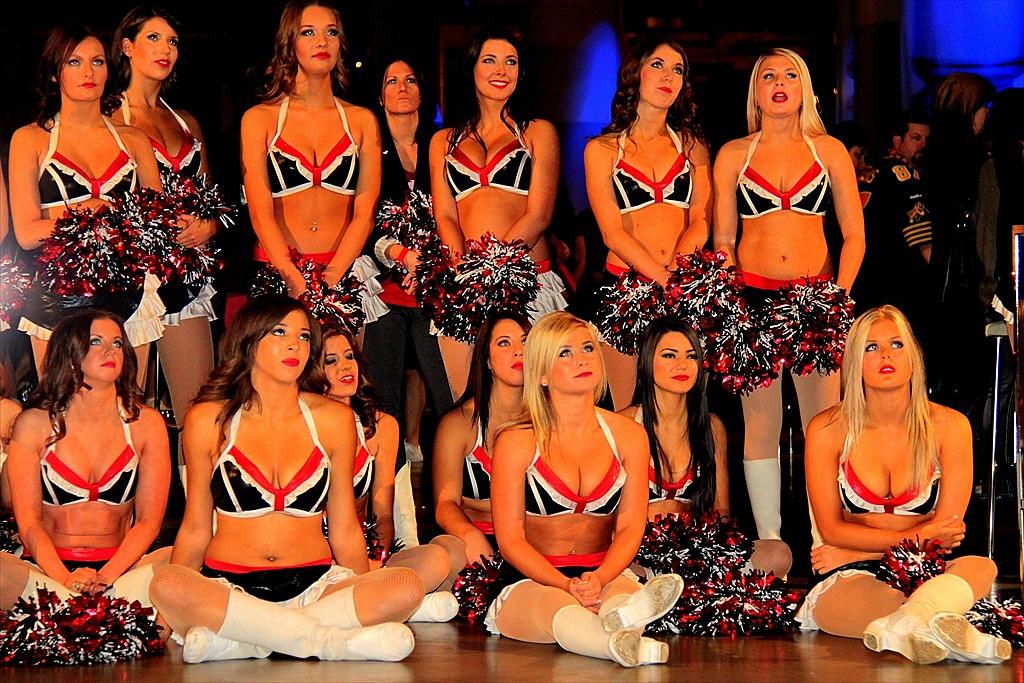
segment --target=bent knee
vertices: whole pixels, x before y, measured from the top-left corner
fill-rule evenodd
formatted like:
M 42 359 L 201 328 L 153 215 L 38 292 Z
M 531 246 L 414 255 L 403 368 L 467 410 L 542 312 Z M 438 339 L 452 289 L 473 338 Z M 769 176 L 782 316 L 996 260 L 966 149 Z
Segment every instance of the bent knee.
M 154 568 L 152 578 L 149 585 L 149 597 L 151 602 L 161 611 L 173 606 L 191 603 L 192 597 L 186 587 L 189 570 L 178 565 L 163 564 Z

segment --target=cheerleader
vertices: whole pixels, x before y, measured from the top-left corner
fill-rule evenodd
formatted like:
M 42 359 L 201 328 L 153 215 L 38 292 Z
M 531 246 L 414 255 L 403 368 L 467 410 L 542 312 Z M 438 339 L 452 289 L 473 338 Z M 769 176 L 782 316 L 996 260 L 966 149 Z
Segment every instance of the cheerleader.
M 696 108 L 689 76 L 689 65 L 682 47 L 677 42 L 649 35 L 632 50 L 622 66 L 612 104 L 612 122 L 599 136 L 588 143 L 584 152 L 588 196 L 608 251 L 606 284 L 631 268 L 643 277 L 665 287 L 677 254 L 703 247 L 708 238 L 711 201 L 710 156 L 694 121 Z M 628 404 L 636 383 L 636 349 L 617 349 L 606 342 L 603 346 L 614 407 L 619 411 Z
M 353 485 L 358 517 L 364 528 L 372 517 L 381 553 L 379 558 L 371 559 L 371 566 L 408 567 L 417 572 L 429 594 L 420 610 L 410 619 L 414 621 L 449 621 L 457 611 L 457 603 L 449 590 L 463 565 L 464 549 L 457 538 L 450 536 L 438 536 L 425 546 L 420 546 L 415 534 L 415 523 L 399 519 L 404 515 L 415 514 L 415 508 L 406 508 L 397 504 L 395 469 L 398 447 L 398 425 L 394 417 L 377 410 L 369 382 L 362 370 L 364 363 L 354 337 L 349 331 L 336 326 L 325 326 L 322 365 L 330 385 L 329 396 L 353 408 L 359 445 L 354 466 Z M 411 536 L 399 534 L 398 529 L 414 530 Z M 401 548 L 392 554 L 393 547 Z
M 10 144 L 10 192 L 14 231 L 22 249 L 37 250 L 53 231 L 55 221 L 68 207 L 95 209 L 109 203 L 114 197 L 141 187 L 160 189 L 159 171 L 149 142 L 141 131 L 114 123 L 108 117 L 118 106 L 110 84 L 106 51 L 100 39 L 87 27 L 69 24 L 53 29 L 47 39 L 39 67 L 37 85 L 42 101 L 36 121 L 15 131 Z M 107 307 L 125 318 L 126 337 L 138 356 L 138 380 L 142 384 L 147 363 L 149 343 L 162 337 L 164 307 L 156 292 L 159 283 L 155 276 L 147 276 L 143 288 L 114 295 L 88 297 L 85 304 Z M 23 311 L 19 329 L 30 335 L 37 373 L 41 372 L 48 339 L 55 325 L 83 302 L 37 290 Z
M 714 165 L 715 198 L 714 245 L 742 270 L 747 303 L 754 308 L 766 307 L 787 285 L 832 280 L 846 292 L 852 285 L 864 253 L 863 219 L 853 165 L 842 143 L 827 135 L 817 111 L 810 75 L 804 60 L 788 49 L 775 48 L 760 57 L 751 72 L 747 102 L 748 136 L 725 144 Z M 742 398 L 744 421 L 744 471 L 759 538 L 781 538 L 779 439 L 782 421 L 781 381 L 777 381 Z M 839 400 L 839 375 L 793 374 L 804 430 L 812 416 Z M 833 201 L 844 239 L 836 273 L 833 269 L 822 228 L 828 202 Z M 737 245 L 739 220 L 742 219 L 743 238 Z
M 525 72 L 521 65 L 520 41 L 501 29 L 484 29 L 476 34 L 465 52 L 465 74 L 473 80 L 456 88 L 457 95 L 468 100 L 452 117 L 453 125 L 438 132 L 431 141 L 429 154 L 433 203 L 439 234 L 458 261 L 467 239 L 478 240 L 487 232 L 504 241 L 522 240 L 532 249 L 530 254 L 539 269 L 540 290 L 529 308 L 531 320 L 566 306 L 563 281 L 551 270 L 551 253 L 543 234 L 550 222 L 554 206 L 559 170 L 559 149 L 555 128 L 547 121 L 533 118 L 523 108 Z M 471 346 L 441 335 L 439 343 L 453 397 L 461 396 L 467 384 Z
M 154 567 L 166 561 L 169 548 L 147 554 L 161 528 L 171 479 L 166 427 L 159 413 L 143 405 L 141 393 L 135 383 L 136 358 L 120 318 L 98 309 L 83 309 L 64 319 L 54 330 L 48 347 L 38 390 L 14 425 L 6 467 L 20 539 L 24 546 L 22 559 L 0 552 L 0 609 L 11 609 L 19 598 L 33 597 L 39 585 L 65 599 L 77 594 L 110 593 L 149 606 L 148 588 Z
M 526 338 L 531 326 L 527 319 L 515 313 L 494 313 L 482 326 L 473 349 L 467 390 L 456 407 L 442 418 L 437 430 L 433 452 L 434 496 L 435 516 L 438 524 L 444 531 L 462 540 L 465 547 L 465 563 L 479 562 L 482 557 L 491 558 L 497 549 L 491 512 L 491 490 L 492 454 L 499 429 L 519 416 L 523 405 L 524 353 Z
M 162 90 L 174 81 L 174 71 L 179 55 L 179 25 L 167 11 L 150 6 L 139 6 L 129 12 L 122 20 L 115 32 L 112 47 L 112 62 L 121 92 L 121 105 L 112 118 L 145 132 L 162 173 L 198 178 L 209 174 L 208 154 L 204 154 L 205 141 L 198 123 L 190 113 L 172 110 L 161 96 Z M 177 425 L 181 425 L 186 409 L 213 368 L 213 346 L 210 321 L 216 319 L 212 299 L 215 292 L 209 279 L 204 283 L 191 288 L 179 283 L 164 284 L 159 291 L 167 310 L 162 319 L 165 329 L 158 343 L 162 369 L 167 381 Z M 186 216 L 177 240 L 184 247 L 198 247 L 207 244 L 217 232 L 217 220 L 200 220 Z
M 797 619 L 806 630 L 816 628 L 844 637 L 862 637 L 866 646 L 875 651 L 893 650 L 916 662 L 929 663 L 949 659 L 993 664 L 1010 658 L 1009 642 L 978 632 L 963 616 L 980 597 L 988 596 L 997 571 L 991 559 L 966 555 L 949 561 L 946 572 L 923 583 L 909 597 L 874 576 L 883 552 L 906 539 L 936 539 L 949 551 L 959 546 L 966 535 L 963 520 L 973 484 L 970 425 L 960 412 L 929 402 L 922 353 L 904 315 L 895 307 L 885 306 L 863 313 L 850 330 L 842 368 L 843 400 L 813 418 L 808 428 L 805 460 L 808 494 L 821 537 L 811 550 L 812 584 Z
M 565 650 L 587 656 L 613 660 L 625 667 L 666 662 L 668 657 L 668 644 L 641 636 L 644 626 L 668 611 L 682 592 L 683 580 L 672 573 L 657 577 L 642 587 L 626 570 L 638 549 L 646 521 L 646 474 L 649 458 L 643 429 L 627 418 L 594 407 L 606 388 L 603 364 L 593 326 L 565 312 L 544 316 L 528 334 L 525 354 L 524 409 L 521 418 L 498 434 L 493 462 L 492 510 L 498 542 L 505 560 L 504 588 L 489 608 L 484 622 L 492 632 L 528 642 L 557 643 Z
M 292 0 L 283 9 L 261 103 L 245 112 L 241 124 L 241 148 L 244 188 L 251 220 L 259 241 L 255 259 L 274 268 L 282 278 L 290 296 L 299 297 L 307 286 L 290 253 L 325 265 L 323 276 L 328 286 L 335 286 L 350 270 L 366 287 L 362 302 L 367 324 L 388 311 L 377 295 L 381 289 L 373 278 L 378 272 L 369 257 L 360 255 L 371 231 L 380 184 L 380 137 L 376 118 L 371 111 L 348 103 L 334 95 L 348 86 L 348 73 L 343 63 L 344 37 L 339 11 L 321 0 Z
M 651 322 L 641 343 L 638 356 L 638 382 L 632 405 L 620 413 L 645 427 L 651 452 L 651 463 L 648 474 L 648 518 L 652 520 L 659 516 L 675 513 L 690 512 L 699 517 L 713 511 L 723 516 L 729 516 L 729 489 L 727 455 L 727 436 L 722 420 L 708 412 L 706 391 L 708 375 L 699 338 L 691 326 L 674 317 L 664 317 Z M 752 568 L 784 577 L 792 564 L 792 553 L 782 540 L 757 540 L 748 565 Z
M 405 625 L 390 622 L 407 620 L 424 598 L 423 584 L 413 570 L 389 567 L 368 573 L 367 552 L 356 513 L 350 476 L 358 443 L 352 409 L 323 395 L 329 387 L 318 362 L 321 342 L 318 325 L 298 301 L 278 295 L 254 298 L 237 315 L 222 342 L 221 362 L 187 414 L 184 432 L 189 492 L 184 516 L 169 564 L 158 569 L 150 590 L 152 600 L 182 643 L 185 662 L 262 657 L 274 651 L 299 657 L 400 660 L 412 652 L 413 635 Z M 321 529 L 326 514 L 328 537 Z

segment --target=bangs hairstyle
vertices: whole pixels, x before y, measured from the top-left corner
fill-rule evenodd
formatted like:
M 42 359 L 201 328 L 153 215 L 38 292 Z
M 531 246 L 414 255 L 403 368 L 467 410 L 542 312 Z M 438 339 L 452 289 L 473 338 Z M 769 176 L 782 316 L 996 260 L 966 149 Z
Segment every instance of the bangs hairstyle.
M 37 388 L 27 406 L 47 411 L 53 432 L 47 441 L 48 446 L 67 436 L 65 413 L 71 400 L 81 388 L 92 389 L 85 381 L 81 366 L 90 349 L 91 327 L 95 320 L 108 320 L 116 324 L 122 341 L 123 363 L 121 372 L 114 384 L 119 401 L 122 418 L 125 422 L 132 422 L 138 419 L 143 398 L 142 393 L 136 384 L 137 364 L 136 354 L 129 341 L 121 318 L 115 314 L 98 309 L 88 308 L 75 313 L 60 322 L 52 332 L 43 361 L 42 374 Z
M 684 69 L 682 87 L 674 102 L 669 107 L 666 118 L 668 125 L 679 134 L 685 143 L 689 143 L 688 153 L 697 141 L 703 141 L 703 135 L 696 121 L 696 105 L 693 99 L 693 91 L 690 79 L 690 64 L 682 45 L 677 42 L 659 34 L 651 34 L 642 39 L 627 55 L 619 72 L 616 89 L 611 106 L 612 121 L 601 134 L 627 132 L 637 119 L 637 110 L 640 94 L 640 72 L 655 50 L 664 45 L 682 55 Z
M 373 437 L 376 433 L 377 413 L 376 402 L 372 386 L 365 371 L 366 364 L 361 348 L 352 333 L 347 329 L 335 323 L 329 323 L 322 326 L 321 339 L 321 352 L 319 356 L 319 367 L 323 370 L 326 378 L 327 340 L 337 337 L 346 339 L 350 345 L 358 371 L 358 381 L 356 393 L 350 398 L 350 406 L 358 417 L 364 433 L 364 437 L 368 439 Z M 328 378 L 328 388 L 324 395 L 330 396 L 330 382 Z
M 704 353 L 698 336 L 692 326 L 676 317 L 669 316 L 654 320 L 648 327 L 641 342 L 638 353 L 637 383 L 632 403 L 640 406 L 644 426 L 646 430 L 657 483 L 661 486 L 665 483 L 664 473 L 671 469 L 666 449 L 658 437 L 659 410 L 654 373 L 654 366 L 658 346 L 665 335 L 674 332 L 684 335 L 696 353 L 697 375 L 695 384 L 686 395 L 687 428 L 683 435 L 691 454 L 690 471 L 694 473 L 692 502 L 695 514 L 699 516 L 714 509 L 717 481 L 715 455 L 715 441 L 711 426 L 706 393 L 708 373 L 704 365 Z
M 474 403 L 472 421 L 480 425 L 482 432 L 486 434 L 489 421 L 489 403 L 494 382 L 489 360 L 489 353 L 495 327 L 500 321 L 508 320 L 518 324 L 526 335 L 531 331 L 532 325 L 526 316 L 510 311 L 499 311 L 488 316 L 481 327 L 474 343 L 469 371 L 469 378 L 466 390 L 456 404 L 461 405 L 472 399 Z
M 340 13 L 335 7 L 324 0 L 292 0 L 283 9 L 279 25 L 275 35 L 273 54 L 265 73 L 266 82 L 259 94 L 264 102 L 274 101 L 290 94 L 293 90 L 299 67 L 295 51 L 295 41 L 299 36 L 303 11 L 309 7 L 322 7 L 332 13 L 339 32 L 340 46 L 338 60 L 332 75 L 332 84 L 335 95 L 340 95 L 347 90 L 349 82 L 349 74 L 344 62 L 348 49 Z
M 869 310 L 858 317 L 849 331 L 843 360 L 840 411 L 847 428 L 847 435 L 843 447 L 843 459 L 849 455 L 863 431 L 866 417 L 866 401 L 863 380 L 863 359 L 871 328 L 877 321 L 889 320 L 894 323 L 911 361 L 910 403 L 905 417 L 911 449 L 913 485 L 920 489 L 926 485 L 937 462 L 937 450 L 931 418 L 923 354 L 906 318 L 900 310 L 889 304 Z
M 747 108 L 747 116 L 748 134 L 761 130 L 762 113 L 756 102 L 756 85 L 762 65 L 769 57 L 780 56 L 789 60 L 798 72 L 801 88 L 801 105 L 799 113 L 799 120 L 801 132 L 806 135 L 826 135 L 826 128 L 817 110 L 818 100 L 814 93 L 810 72 L 804 59 L 794 51 L 784 48 L 772 48 L 758 58 L 752 70 L 748 87 Z
M 82 24 L 68 23 L 56 27 L 48 34 L 38 66 L 36 88 L 39 97 L 36 123 L 45 130 L 51 130 L 53 123 L 53 119 L 60 110 L 61 104 L 61 72 L 77 46 L 88 38 L 95 38 L 100 44 L 107 67 L 108 74 L 100 101 L 101 113 L 107 117 L 120 106 L 120 99 L 113 89 L 113 75 L 106 46 L 103 40 L 90 28 Z
M 528 334 L 524 360 L 524 406 L 522 415 L 511 423 L 510 427 L 532 427 L 538 445 L 545 447 L 555 427 L 555 415 L 551 405 L 549 388 L 541 385 L 542 377 L 548 374 L 569 333 L 577 329 L 586 329 L 595 348 L 594 353 L 600 368 L 601 380 L 594 391 L 594 404 L 607 392 L 607 375 L 595 325 L 564 311 L 547 314 L 534 325 Z
M 221 361 L 212 372 L 208 381 L 200 390 L 192 404 L 217 401 L 225 402 L 216 421 L 221 429 L 221 443 L 224 438 L 224 428 L 236 411 L 260 406 L 260 396 L 252 384 L 251 375 L 258 343 L 292 311 L 301 311 L 305 317 L 310 331 L 310 355 L 298 380 L 299 390 L 322 395 L 327 394 L 329 383 L 320 365 L 321 343 L 320 327 L 301 303 L 285 295 L 266 295 L 250 299 L 233 319 L 220 343 L 219 354 Z
M 452 114 L 448 125 L 452 129 L 448 144 L 448 154 L 452 153 L 461 141 L 467 137 L 471 137 L 478 142 L 487 157 L 488 149 L 477 129 L 481 116 L 480 105 L 476 94 L 475 69 L 485 43 L 489 40 L 500 40 L 509 43 L 516 51 L 518 58 L 518 75 L 516 87 L 506 101 L 500 113 L 502 122 L 514 134 L 525 131 L 533 117 L 528 110 L 529 73 L 521 41 L 506 29 L 493 26 L 481 28 L 474 36 L 465 51 L 462 69 L 452 87 L 448 90 Z
M 177 35 L 179 40 L 181 31 L 179 22 L 166 9 L 150 5 L 139 5 L 128 12 L 122 20 L 115 31 L 110 50 L 112 89 L 114 93 L 120 94 L 127 90 L 131 82 L 131 61 L 124 52 L 123 41 L 135 42 L 142 30 L 143 25 L 153 18 L 162 18 Z M 168 88 L 176 81 L 176 69 L 161 83 L 161 91 Z

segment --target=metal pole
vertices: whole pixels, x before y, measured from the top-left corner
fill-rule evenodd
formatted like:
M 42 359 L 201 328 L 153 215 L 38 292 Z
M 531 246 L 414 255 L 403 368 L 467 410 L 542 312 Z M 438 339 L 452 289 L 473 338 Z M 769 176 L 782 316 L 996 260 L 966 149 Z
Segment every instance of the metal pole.
M 1024 590 L 1024 474 L 1022 470 L 1020 427 L 1024 410 L 1024 370 L 1018 362 L 1015 386 L 1015 404 L 1013 428 L 1013 443 L 1012 456 L 1016 472 L 1017 494 L 1017 508 L 1019 543 L 1018 549 L 1020 586 Z M 1014 287 L 1014 329 L 1011 333 L 1016 341 L 1013 350 L 1019 361 L 1021 356 L 1018 352 L 1024 339 L 1024 334 L 1021 330 L 1022 314 L 1024 310 L 1022 306 L 1021 262 L 1024 255 L 1024 225 L 1013 225 L 1012 230 L 1012 269 L 1011 276 Z
M 996 347 L 994 383 L 993 392 L 992 413 L 991 460 L 988 483 L 989 498 L 988 505 L 988 557 L 993 560 L 994 554 L 996 493 L 995 488 L 995 480 L 997 461 L 997 447 L 999 428 L 999 397 L 1000 375 L 1001 352 L 1002 336 L 995 336 Z

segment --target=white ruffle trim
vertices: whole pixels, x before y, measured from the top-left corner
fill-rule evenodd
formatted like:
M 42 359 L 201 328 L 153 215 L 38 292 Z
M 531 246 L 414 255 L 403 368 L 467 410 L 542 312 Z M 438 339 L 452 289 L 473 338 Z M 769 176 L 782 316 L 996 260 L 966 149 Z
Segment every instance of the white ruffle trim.
M 30 336 L 44 341 L 48 341 L 52 334 L 52 330 L 40 326 L 25 317 L 21 317 L 17 330 L 24 332 Z
M 379 296 L 383 292 L 383 288 L 376 279 L 380 272 L 370 256 L 362 255 L 353 262 L 350 271 L 364 285 L 365 289 L 361 296 L 363 311 L 366 317 L 364 324 L 368 324 L 374 322 L 389 312 L 389 308 Z
M 160 286 L 160 280 L 151 273 L 147 273 L 144 283 L 143 295 L 138 307 L 126 321 L 124 325 L 129 342 L 135 348 L 162 338 L 164 327 L 160 317 L 167 311 L 157 292 Z
M 211 282 L 207 282 L 196 297 L 179 312 L 166 314 L 162 317 L 162 321 L 165 326 L 177 326 L 183 320 L 201 317 L 206 317 L 210 322 L 217 319 L 212 300 L 216 292 Z
M 875 577 L 873 572 L 861 569 L 848 569 L 838 571 L 829 576 L 807 593 L 803 602 L 794 619 L 800 624 L 800 630 L 818 630 L 818 626 L 814 618 L 814 611 L 818 600 L 823 593 L 830 588 L 841 578 L 862 575 Z
M 539 288 L 535 300 L 528 305 L 528 311 L 531 322 L 535 323 L 543 316 L 549 313 L 566 309 L 568 302 L 564 297 L 565 285 L 561 278 L 551 269 L 538 275 Z

